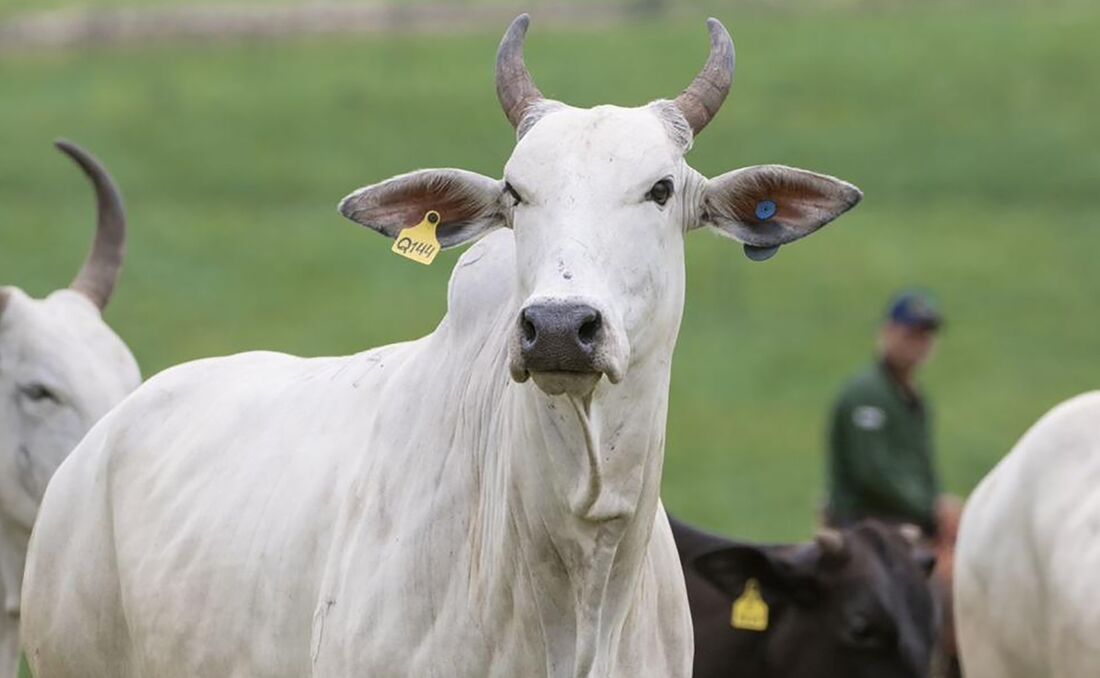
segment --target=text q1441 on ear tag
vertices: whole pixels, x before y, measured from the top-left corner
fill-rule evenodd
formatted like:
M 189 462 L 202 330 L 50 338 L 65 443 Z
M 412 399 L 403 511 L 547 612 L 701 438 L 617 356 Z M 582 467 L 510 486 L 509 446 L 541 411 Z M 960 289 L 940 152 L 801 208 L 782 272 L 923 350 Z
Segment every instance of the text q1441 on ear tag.
M 433 210 L 427 212 L 424 217 L 418 224 L 400 231 L 391 249 L 395 253 L 422 264 L 427 265 L 431 264 L 441 249 L 436 233 L 437 227 L 441 220 L 440 214 Z
M 756 579 L 749 579 L 742 594 L 733 604 L 731 614 L 731 626 L 737 629 L 761 632 L 768 628 L 769 620 L 769 609 L 760 592 L 759 584 Z

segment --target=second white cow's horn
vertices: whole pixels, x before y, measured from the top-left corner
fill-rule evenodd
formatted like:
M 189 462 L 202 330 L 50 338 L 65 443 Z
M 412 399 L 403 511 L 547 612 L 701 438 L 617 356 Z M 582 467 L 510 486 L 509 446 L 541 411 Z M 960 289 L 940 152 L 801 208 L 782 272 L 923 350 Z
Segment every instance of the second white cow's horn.
M 703 68 L 690 85 L 675 99 L 675 103 L 690 125 L 696 136 L 701 132 L 717 113 L 728 94 L 733 80 L 736 60 L 734 46 L 731 36 L 721 22 L 711 17 L 707 21 L 711 42 L 709 58 Z
M 498 50 L 496 66 L 496 87 L 499 101 L 512 126 L 517 129 L 531 106 L 544 98 L 525 65 L 523 51 L 525 37 L 529 23 L 529 15 L 521 14 L 511 24 L 503 37 Z
M 89 178 L 94 187 L 97 204 L 97 228 L 93 245 L 86 260 L 70 287 L 90 298 L 101 310 L 105 308 L 110 299 L 123 265 L 126 247 L 126 221 L 123 203 L 118 189 L 108 172 L 94 157 L 75 144 L 65 140 L 56 140 L 55 146 L 75 161 Z

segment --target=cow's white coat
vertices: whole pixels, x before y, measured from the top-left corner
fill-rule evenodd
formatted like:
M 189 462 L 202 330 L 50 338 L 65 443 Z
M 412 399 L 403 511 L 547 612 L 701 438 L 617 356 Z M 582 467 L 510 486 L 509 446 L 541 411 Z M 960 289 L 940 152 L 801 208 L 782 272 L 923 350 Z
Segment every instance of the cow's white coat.
M 1029 430 L 1004 460 L 984 479 L 968 501 L 961 523 L 955 563 L 955 608 L 961 656 L 967 678 L 1094 678 L 1100 670 L 1100 479 L 1100 391 L 1076 397 L 1056 407 Z
M 95 190 L 98 215 L 96 233 L 90 253 L 70 287 L 55 292 L 43 299 L 33 299 L 17 287 L 0 287 L 0 603 L 0 678 L 15 678 L 19 669 L 21 590 L 29 540 L 40 502 L 53 473 L 95 422 L 141 383 L 138 368 L 127 347 L 103 320 L 101 310 L 109 301 L 124 260 L 126 227 L 122 198 L 104 166 L 74 143 L 60 139 L 54 144 L 82 169 Z
M 5 301 L 0 316 L 0 586 L 3 592 L 3 615 L 0 624 L 0 677 L 17 675 L 19 656 L 18 629 L 21 587 L 28 540 L 44 491 L 54 471 L 96 421 L 141 383 L 136 362 L 124 344 L 103 320 L 96 305 L 83 294 L 65 288 L 42 299 L 34 299 L 12 286 L 3 289 Z
M 700 222 L 706 192 L 750 190 L 755 172 L 711 183 L 684 163 L 683 119 L 671 126 L 666 102 L 637 109 L 556 107 L 525 131 L 505 171 L 522 200 L 518 206 L 501 182 L 468 174 L 428 172 L 401 178 L 401 196 L 427 196 L 425 204 L 396 205 L 419 218 L 435 199 L 464 206 L 465 239 L 499 227 L 462 257 L 451 280 L 446 318 L 428 337 L 343 358 L 301 359 L 269 352 L 190 363 L 155 377 L 92 431 L 51 483 L 32 545 L 25 596 L 27 652 L 40 677 L 417 676 L 687 677 L 692 663 L 690 622 L 680 564 L 659 496 L 671 358 L 684 301 L 683 234 Z M 513 347 L 520 308 L 539 299 L 578 299 L 600 309 L 608 326 L 605 375 L 592 392 L 549 396 L 516 365 Z M 859 191 L 832 178 L 771 168 L 792 199 L 792 223 L 802 236 L 856 203 Z M 645 197 L 653 184 L 667 176 L 675 181 L 675 195 L 663 208 Z M 372 187 L 356 194 L 365 206 L 381 188 Z
M 264 352 L 196 363 L 158 375 L 92 432 L 53 483 L 38 535 L 57 540 L 39 545 L 28 583 L 28 651 L 42 676 L 426 676 L 607 675 L 617 659 L 616 675 L 688 675 L 690 629 L 675 549 L 657 498 L 668 380 L 668 360 L 631 372 L 619 387 L 601 385 L 587 416 L 606 471 L 604 502 L 646 518 L 588 523 L 568 508 L 590 483 L 585 429 L 567 398 L 550 399 L 529 384 L 513 384 L 504 363 L 516 305 L 508 280 L 512 266 L 511 233 L 499 231 L 474 247 L 456 268 L 448 316 L 431 336 L 345 358 L 303 360 Z M 51 583 L 35 597 L 35 580 Z

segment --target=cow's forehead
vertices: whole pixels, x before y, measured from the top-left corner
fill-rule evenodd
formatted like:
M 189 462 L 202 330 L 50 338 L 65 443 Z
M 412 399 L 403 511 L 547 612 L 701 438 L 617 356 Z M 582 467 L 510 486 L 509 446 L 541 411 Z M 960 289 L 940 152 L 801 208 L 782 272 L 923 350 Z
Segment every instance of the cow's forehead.
M 883 608 L 894 614 L 899 614 L 898 604 L 923 589 L 924 584 L 919 571 L 914 565 L 907 546 L 883 533 L 882 529 L 871 526 L 862 526 L 849 533 L 853 552 L 846 574 L 850 586 L 863 590 L 877 601 Z
M 54 372 L 80 371 L 83 363 L 89 360 L 114 360 L 119 350 L 120 340 L 104 321 L 92 302 L 80 293 L 66 289 L 54 292 L 44 299 L 35 299 L 21 293 L 14 296 L 11 306 L 0 319 L 0 343 L 15 355 L 28 360 L 50 362 Z
M 662 118 L 659 108 L 652 106 L 633 108 L 605 105 L 587 109 L 562 106 L 545 114 L 519 141 L 508 164 L 507 173 L 536 174 L 547 169 L 581 171 L 588 176 L 604 174 L 639 174 L 671 168 L 680 162 L 686 149 L 673 137 L 667 121 Z

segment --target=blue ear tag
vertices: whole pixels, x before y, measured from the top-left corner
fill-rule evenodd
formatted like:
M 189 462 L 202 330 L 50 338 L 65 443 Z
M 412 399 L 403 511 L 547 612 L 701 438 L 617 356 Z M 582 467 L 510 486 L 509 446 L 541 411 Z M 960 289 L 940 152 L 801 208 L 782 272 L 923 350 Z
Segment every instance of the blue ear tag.
M 758 219 L 762 221 L 766 221 L 772 218 L 777 212 L 777 206 L 775 202 L 771 200 L 764 200 L 757 203 L 755 210 L 755 214 Z
M 751 261 L 761 262 L 771 258 L 779 251 L 779 246 L 766 247 L 744 244 L 744 250 L 745 254 Z M 766 222 L 777 214 L 777 204 L 773 201 L 769 199 L 758 202 L 755 209 L 755 216 L 762 222 Z
M 765 261 L 771 258 L 777 253 L 780 248 L 779 246 L 766 247 L 762 247 L 745 244 L 743 247 L 745 255 L 752 261 L 759 262 Z

